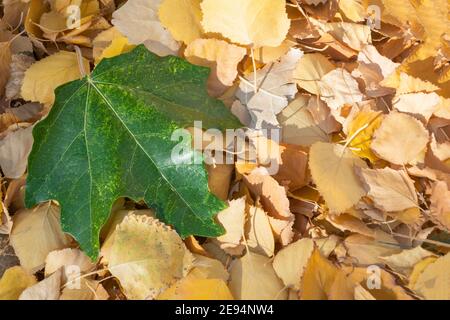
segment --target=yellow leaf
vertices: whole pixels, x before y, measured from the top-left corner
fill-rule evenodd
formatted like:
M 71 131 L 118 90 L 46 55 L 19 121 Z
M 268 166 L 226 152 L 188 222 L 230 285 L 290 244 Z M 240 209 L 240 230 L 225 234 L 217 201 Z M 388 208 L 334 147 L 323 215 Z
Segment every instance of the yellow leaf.
M 400 165 L 414 163 L 423 158 L 429 139 L 429 135 L 427 131 L 420 121 L 406 114 L 396 112 L 392 112 L 385 117 L 380 127 L 375 132 L 371 147 L 377 156 L 392 163 Z
M 233 42 L 245 45 L 251 45 L 255 48 L 266 46 L 275 47 L 280 46 L 286 36 L 290 26 L 290 22 L 286 12 L 284 0 L 230 0 L 224 1 L 208 0 L 204 0 L 201 5 L 203 16 L 202 24 L 206 32 L 220 33 Z
M 414 283 L 413 290 L 417 291 L 421 295 L 426 299 L 431 300 L 450 300 L 450 288 L 449 284 L 450 278 L 449 279 L 450 273 L 449 274 L 450 266 L 450 252 L 444 256 L 439 258 L 434 262 L 428 265 L 418 277 L 416 282 Z
M 143 299 L 154 298 L 162 291 L 178 280 L 184 277 L 192 266 L 193 256 L 186 248 L 183 242 L 176 232 L 156 219 L 148 216 L 131 214 L 125 217 L 116 229 L 109 257 L 109 270 L 120 282 L 128 299 Z
M 59 86 L 70 81 L 80 79 L 82 76 L 78 63 L 78 59 L 76 54 L 72 52 L 60 51 L 35 63 L 26 71 L 21 90 L 21 95 L 25 100 L 36 101 L 46 104 L 52 104 L 54 101 L 54 90 Z M 82 62 L 86 73 L 90 70 L 88 60 L 82 58 Z
M 351 141 L 349 145 L 353 153 L 358 156 L 369 159 L 372 163 L 379 159 L 375 155 L 371 150 L 370 147 L 372 140 L 373 135 L 375 131 L 381 124 L 383 117 L 381 113 L 369 109 L 367 110 L 363 110 L 360 112 L 353 118 L 348 127 L 348 136 Z
M 347 18 L 354 22 L 360 22 L 365 20 L 366 13 L 361 3 L 361 0 L 340 0 L 338 4 L 339 4 L 339 8 L 344 14 Z
M 310 148 L 310 155 L 309 164 L 313 180 L 316 184 L 318 189 L 331 211 L 341 213 L 348 209 L 358 202 L 361 197 L 365 195 L 365 191 L 354 171 L 355 166 L 364 168 L 367 167 L 364 161 L 354 155 L 347 149 L 340 145 L 328 143 L 318 142 Z
M 108 47 L 106 47 L 96 61 L 96 65 L 97 64 L 104 58 L 110 58 L 130 51 L 136 46 L 129 43 L 127 38 L 122 36 L 117 38 L 113 39 Z
M 202 279 L 194 277 L 188 275 L 187 277 L 181 280 L 158 296 L 158 300 L 234 300 L 225 282 L 221 279 Z
M 15 266 L 10 268 L 5 271 L 0 281 L 0 300 L 17 300 L 22 292 L 27 288 L 33 285 L 37 282 L 34 276 L 26 272 L 23 268 L 19 266 Z
M 318 300 L 337 299 L 335 300 L 350 299 L 353 297 L 353 291 L 354 284 L 349 281 L 344 273 L 335 266 L 329 261 L 323 257 L 318 249 L 314 249 L 314 251 L 310 257 L 302 278 L 299 293 L 299 298 L 302 300 Z
M 203 32 L 201 24 L 202 14 L 200 7 L 200 0 L 163 0 L 159 8 L 159 18 L 163 26 L 167 28 L 171 33 L 175 40 L 182 41 L 186 44 L 189 44 L 196 39 L 200 38 Z

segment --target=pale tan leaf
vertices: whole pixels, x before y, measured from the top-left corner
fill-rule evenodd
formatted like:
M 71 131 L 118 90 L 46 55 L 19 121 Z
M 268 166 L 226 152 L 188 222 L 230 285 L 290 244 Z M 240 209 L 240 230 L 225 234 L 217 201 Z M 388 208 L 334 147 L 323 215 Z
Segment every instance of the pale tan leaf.
M 231 278 L 229 285 L 231 292 L 236 299 L 243 300 L 285 300 L 287 297 L 287 290 L 284 290 L 282 281 L 277 276 L 272 266 L 270 259 L 264 256 L 252 253 L 248 253 L 243 257 L 234 261 L 231 266 L 230 274 Z
M 192 266 L 193 258 L 176 232 L 156 219 L 143 215 L 127 215 L 117 227 L 110 253 L 108 267 L 112 275 L 118 278 L 128 299 L 153 299 L 163 290 L 181 278 L 185 276 Z
M 20 178 L 25 172 L 28 160 L 28 156 L 31 150 L 33 143 L 33 138 L 32 133 L 33 127 L 31 126 L 27 128 L 19 128 L 18 130 L 10 132 L 3 140 L 0 140 L 0 165 L 5 177 L 13 179 Z
M 217 219 L 224 228 L 225 230 L 225 234 L 216 238 L 216 240 L 220 243 L 220 247 L 225 250 L 228 254 L 242 253 L 245 247 L 242 243 L 242 238 L 244 234 L 245 212 L 245 197 L 243 197 L 238 199 L 232 200 L 228 203 L 229 207 L 221 211 L 216 215 Z
M 431 264 L 427 266 L 419 276 L 413 287 L 414 290 L 416 291 L 426 299 L 429 300 L 450 300 L 450 288 L 449 284 L 450 280 L 450 275 L 449 271 L 450 267 L 450 253 L 449 253 L 442 257 L 441 257 Z
M 24 209 L 15 214 L 13 221 L 14 222 L 10 238 L 10 242 L 23 267 L 27 270 L 32 273 L 36 272 L 44 266 L 47 255 L 52 251 L 62 249 L 69 246 L 71 238 L 62 231 L 60 219 L 60 208 L 51 202 L 40 205 L 33 209 Z
M 375 132 L 371 147 L 378 157 L 396 164 L 400 165 L 417 162 L 423 155 L 429 139 L 429 134 L 422 124 L 416 119 L 408 115 L 395 112 L 392 113 L 385 117 L 380 127 Z
M 62 281 L 62 270 L 60 269 L 45 279 L 30 287 L 23 291 L 18 300 L 59 300 L 60 294 L 60 289 L 62 284 L 61 279 Z
M 368 192 L 368 196 L 374 201 L 374 205 L 378 208 L 385 211 L 399 211 L 414 207 L 418 207 L 418 201 L 416 192 L 413 181 L 404 170 L 395 170 L 388 168 L 381 169 L 360 169 L 360 175 L 365 183 L 366 189 Z
M 311 54 L 305 54 L 299 61 L 293 75 L 295 80 L 299 86 L 309 92 L 314 94 L 319 95 L 320 93 L 319 83 L 323 76 L 335 69 L 334 65 L 323 55 L 319 53 L 315 53 Z
M 313 179 L 330 210 L 335 212 L 340 213 L 351 207 L 358 202 L 361 197 L 365 195 L 365 191 L 354 171 L 355 166 L 363 168 L 367 166 L 364 161 L 354 155 L 343 146 L 329 143 L 317 142 L 311 147 L 310 152 L 309 165 Z
M 269 257 L 273 256 L 275 248 L 275 242 L 270 223 L 269 218 L 265 212 L 261 208 L 250 206 L 249 211 L 248 217 L 246 225 L 246 244 L 250 249 L 253 252 L 260 254 L 264 254 Z
M 304 238 L 292 243 L 278 252 L 273 261 L 273 267 L 279 278 L 281 278 L 286 286 L 299 290 L 302 276 L 305 270 L 311 256 L 314 250 L 314 241 L 308 238 Z

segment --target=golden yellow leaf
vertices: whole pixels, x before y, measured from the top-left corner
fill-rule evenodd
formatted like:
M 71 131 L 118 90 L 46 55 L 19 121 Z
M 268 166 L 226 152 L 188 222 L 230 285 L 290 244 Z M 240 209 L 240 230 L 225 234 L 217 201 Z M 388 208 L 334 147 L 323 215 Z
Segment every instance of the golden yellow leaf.
M 164 0 L 160 5 L 158 15 L 159 13 L 159 18 L 163 26 L 167 28 L 171 33 L 175 40 L 182 41 L 186 44 L 189 44 L 196 39 L 200 38 L 203 32 L 201 24 L 202 14 L 200 6 L 200 0 Z
M 35 63 L 26 71 L 21 90 L 21 95 L 25 100 L 36 101 L 46 104 L 52 104 L 54 100 L 54 90 L 59 86 L 70 81 L 78 79 L 82 77 L 78 63 L 78 59 L 76 54 L 72 52 L 60 51 Z M 82 62 L 85 72 L 90 72 L 89 62 L 86 59 L 82 58 Z
M 356 166 L 363 168 L 367 167 L 364 161 L 352 154 L 349 150 L 344 148 L 344 146 L 330 143 L 317 142 L 311 147 L 310 152 L 309 166 L 311 171 L 312 177 L 330 210 L 334 212 L 341 213 L 348 209 L 358 202 L 361 197 L 365 195 L 365 191 L 354 170 Z
M 234 300 L 225 282 L 221 279 L 204 279 L 198 278 L 188 275 L 187 277 L 179 281 L 160 295 L 158 296 L 158 300 Z
M 370 147 L 372 140 L 373 135 L 375 131 L 381 124 L 383 116 L 380 112 L 373 111 L 369 109 L 364 109 L 355 116 L 351 121 L 347 128 L 348 132 L 348 139 L 352 139 L 349 144 L 352 152 L 356 155 L 360 157 L 369 159 L 372 162 L 379 160 L 371 150 Z
M 132 50 L 132 49 L 136 46 L 129 43 L 127 38 L 122 36 L 123 37 L 114 38 L 109 45 L 109 46 L 104 49 L 101 54 L 96 60 L 96 64 L 97 64 L 104 58 L 109 58 L 128 52 Z
M 202 26 L 206 32 L 220 33 L 233 42 L 245 45 L 251 45 L 255 48 L 259 48 L 265 46 L 275 47 L 280 46 L 287 34 L 290 24 L 286 11 L 284 0 L 230 0 L 226 1 L 204 0 L 201 4 L 203 15 Z
M 347 18 L 354 22 L 359 22 L 364 21 L 366 14 L 366 12 L 364 8 L 361 4 L 362 0 L 340 0 L 338 4 L 339 4 L 339 8 L 344 14 Z
M 35 277 L 25 271 L 22 267 L 18 266 L 14 266 L 6 270 L 0 280 L 0 300 L 17 300 L 22 292 L 27 288 L 33 285 L 37 282 Z

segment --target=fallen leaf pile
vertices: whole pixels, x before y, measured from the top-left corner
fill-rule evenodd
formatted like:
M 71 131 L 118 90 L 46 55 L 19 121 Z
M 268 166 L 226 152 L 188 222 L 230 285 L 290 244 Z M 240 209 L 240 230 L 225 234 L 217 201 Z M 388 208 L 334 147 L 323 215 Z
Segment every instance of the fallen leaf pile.
M 84 300 L 161 299 L 397 300 L 450 299 L 450 2 L 446 0 L 224 0 L 4 0 L 0 12 L 0 234 L 0 299 L 77 299 Z M 246 162 L 238 149 L 217 150 L 232 160 L 230 164 L 208 162 L 207 145 L 216 137 L 208 131 L 194 148 L 205 153 L 205 164 L 194 169 L 178 166 L 171 172 L 165 162 L 173 145 L 163 139 L 177 127 L 193 127 L 193 120 L 204 120 L 205 128 L 236 129 L 239 120 L 245 133 L 245 152 L 254 150 L 252 161 Z M 87 130 L 98 139 L 89 154 Z M 115 130 L 114 119 L 120 119 L 128 132 Z M 261 133 L 273 130 L 280 133 L 280 140 Z M 256 147 L 261 144 L 270 146 L 271 153 Z M 80 172 L 87 153 L 89 167 Z M 117 109 L 124 100 L 128 108 Z

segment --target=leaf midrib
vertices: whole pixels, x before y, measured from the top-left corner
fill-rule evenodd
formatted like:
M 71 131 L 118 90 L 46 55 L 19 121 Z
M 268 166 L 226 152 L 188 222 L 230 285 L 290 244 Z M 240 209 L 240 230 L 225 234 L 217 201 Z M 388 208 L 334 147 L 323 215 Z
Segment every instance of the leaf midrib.
M 189 209 L 191 212 L 201 220 L 204 220 L 196 214 L 196 212 L 184 198 L 177 190 L 167 178 L 157 165 L 155 161 L 148 153 L 143 147 L 139 141 L 135 137 L 135 136 L 122 119 L 119 115 L 114 108 L 112 104 L 108 99 L 96 85 L 94 81 L 88 75 L 87 77 L 88 89 L 91 85 L 100 96 L 111 110 L 131 137 L 135 142 L 136 144 L 144 153 L 150 160 L 157 170 L 162 178 L 164 179 L 171 189 L 182 201 Z M 86 150 L 87 148 L 87 136 L 86 138 Z M 91 178 L 91 186 L 92 184 L 92 176 Z M 109 85 L 115 85 L 114 83 Z M 85 100 L 88 101 L 88 98 Z M 145 197 L 145 194 L 142 195 Z M 160 97 L 156 96 L 160 99 Z

